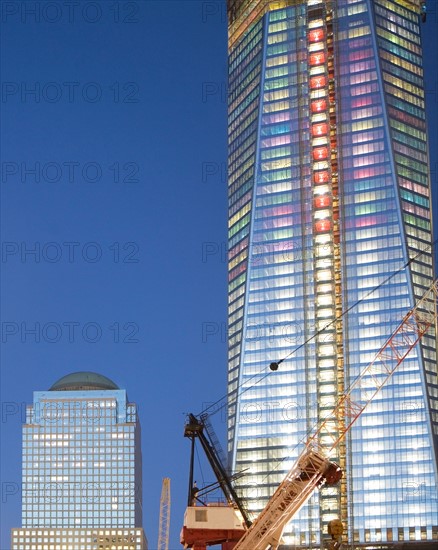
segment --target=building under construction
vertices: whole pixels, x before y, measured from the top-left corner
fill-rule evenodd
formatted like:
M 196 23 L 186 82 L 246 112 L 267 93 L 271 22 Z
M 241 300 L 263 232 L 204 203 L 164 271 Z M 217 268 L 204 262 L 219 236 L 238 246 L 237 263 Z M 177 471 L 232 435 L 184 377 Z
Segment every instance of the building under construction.
M 418 0 L 228 0 L 229 52 L 229 177 L 229 282 L 228 451 L 232 472 L 247 471 L 238 489 L 254 516 L 260 513 L 298 457 L 304 441 L 379 350 L 433 280 L 431 205 L 421 37 L 426 5 Z M 438 383 L 436 353 L 436 332 L 431 328 L 337 447 L 332 458 L 345 471 L 341 483 L 315 491 L 284 532 L 284 543 L 293 547 L 319 547 L 330 520 L 340 518 L 345 527 L 344 540 L 357 547 L 421 547 L 438 542 L 437 458 L 438 454 Z M 269 374 L 269 364 L 284 359 L 278 372 Z M 329 430 L 343 434 L 345 417 Z

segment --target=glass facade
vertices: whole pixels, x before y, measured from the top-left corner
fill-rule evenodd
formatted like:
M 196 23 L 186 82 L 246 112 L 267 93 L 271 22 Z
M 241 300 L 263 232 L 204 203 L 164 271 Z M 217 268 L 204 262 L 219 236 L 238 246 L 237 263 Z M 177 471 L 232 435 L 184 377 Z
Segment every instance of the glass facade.
M 252 512 L 259 512 L 293 463 L 308 436 L 332 408 L 337 398 L 369 363 L 433 279 L 430 189 L 420 30 L 420 2 L 404 0 L 266 1 L 229 0 L 229 364 L 228 449 L 234 470 L 248 470 L 240 488 Z M 438 541 L 437 447 L 438 429 L 438 385 L 435 331 L 430 331 L 354 426 L 334 457 L 346 472 L 340 486 L 317 491 L 287 528 L 285 543 L 299 546 L 320 545 L 330 519 L 341 518 L 346 528 L 345 540 L 352 544 Z M 271 372 L 268 365 L 289 355 L 277 372 Z
M 12 529 L 12 549 L 23 550 L 74 550 L 135 550 L 147 548 L 147 544 L 145 538 L 143 528 L 126 529 L 32 529 Z
M 140 428 L 135 403 L 128 403 L 126 392 L 107 379 L 93 373 L 76 373 L 63 378 L 48 391 L 34 391 L 34 403 L 27 408 L 26 422 L 23 429 L 22 529 L 12 530 L 12 549 L 74 548 L 78 550 L 100 548 L 125 548 L 147 550 L 142 527 L 142 489 Z M 104 546 L 106 536 L 114 542 L 113 546 Z

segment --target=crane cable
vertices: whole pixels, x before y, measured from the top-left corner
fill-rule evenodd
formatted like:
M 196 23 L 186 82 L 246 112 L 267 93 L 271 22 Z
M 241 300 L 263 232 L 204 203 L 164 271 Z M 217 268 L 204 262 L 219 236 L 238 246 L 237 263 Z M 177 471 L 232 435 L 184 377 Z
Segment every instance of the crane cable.
M 297 346 L 285 356 L 277 362 L 273 362 L 269 365 L 270 371 L 276 371 L 281 363 L 282 363 L 298 351 L 305 346 L 330 327 L 365 300 L 377 290 L 383 286 L 405 269 L 413 262 L 425 253 L 428 249 L 432 249 L 438 242 L 438 237 L 423 250 L 419 252 L 414 256 L 404 265 L 394 272 L 378 285 L 370 290 L 365 295 L 350 306 L 323 327 L 310 336 L 302 343 Z M 270 372 L 267 372 L 251 385 L 243 388 L 244 384 L 259 376 L 265 372 L 266 368 L 265 366 L 259 373 L 255 374 L 237 386 L 233 393 L 242 388 L 239 396 L 257 385 L 270 375 Z M 223 409 L 227 403 L 227 399 L 232 392 L 227 392 L 226 394 L 204 409 L 198 416 L 205 414 L 214 407 L 222 402 L 222 405 L 213 411 L 210 415 L 211 416 Z M 231 405 L 235 403 L 237 399 L 237 394 L 235 398 Z
M 306 434 L 297 442 L 295 446 L 290 449 L 287 455 L 277 459 L 277 464 L 268 472 L 267 472 L 260 482 L 263 483 L 268 480 L 273 473 L 278 471 L 282 463 L 292 458 L 292 452 L 304 444 L 309 438 L 312 433 L 315 433 L 315 431 L 318 426 L 319 422 L 317 420 L 312 427 L 308 429 Z M 357 379 L 350 384 L 350 388 L 354 386 L 358 382 L 356 381 L 360 378 L 360 374 Z M 432 287 L 438 283 L 438 278 L 434 280 Z M 431 286 L 427 292 L 431 291 Z M 415 305 L 413 309 L 416 307 Z
M 405 264 L 379 284 L 365 294 L 362 298 L 358 300 L 345 310 L 333 320 L 327 323 L 324 327 L 320 329 L 295 348 L 279 361 L 270 364 L 270 369 L 276 371 L 279 365 L 315 338 L 338 320 L 348 313 L 384 285 L 405 269 L 414 261 L 424 254 L 430 248 L 434 247 L 438 242 L 438 238 L 425 248 L 424 250 L 420 251 Z M 317 424 L 308 429 L 306 434 L 298 441 L 294 447 L 290 449 L 288 455 L 277 460 L 277 465 L 271 471 L 267 473 L 262 481 L 266 480 L 276 471 L 278 471 L 282 463 L 292 458 L 292 452 L 298 448 L 306 440 Z M 200 414 L 204 414 L 212 408 L 224 401 L 222 405 L 216 409 L 209 416 L 213 415 L 223 409 L 226 404 L 225 400 L 231 393 L 227 393 L 221 398 L 204 409 Z M 253 384 L 243 389 L 241 395 L 265 379 L 270 373 L 268 372 Z M 260 375 L 266 368 L 251 377 L 245 382 L 247 382 Z M 236 389 L 242 388 L 243 382 Z

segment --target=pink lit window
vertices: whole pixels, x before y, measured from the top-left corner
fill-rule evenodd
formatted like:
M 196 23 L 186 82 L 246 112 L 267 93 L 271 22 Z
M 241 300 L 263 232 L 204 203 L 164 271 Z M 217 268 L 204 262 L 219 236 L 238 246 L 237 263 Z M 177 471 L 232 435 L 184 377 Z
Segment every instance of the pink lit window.
M 373 54 L 371 49 L 363 49 L 365 50 L 360 50 L 352 52 L 349 55 L 349 60 L 352 61 L 357 61 L 361 59 L 365 59 L 371 57 Z
M 243 262 L 234 269 L 229 273 L 228 280 L 231 281 L 239 275 L 246 270 L 247 264 L 246 260 L 245 262 Z
M 289 135 L 286 135 L 282 136 L 278 136 L 270 138 L 264 139 L 261 141 L 261 145 L 263 148 L 268 147 L 283 145 L 291 143 L 291 136 Z
M 365 96 L 367 97 L 360 97 L 356 99 L 351 100 L 351 108 L 363 107 L 371 104 L 374 103 L 373 98 L 374 97 Z
M 375 65 L 374 61 L 370 59 L 371 60 L 363 61 L 358 61 L 360 62 L 350 64 L 349 68 L 349 72 L 350 74 L 368 70 L 370 69 L 374 69 Z
M 229 261 L 247 247 L 248 243 L 248 237 L 244 237 L 246 238 L 244 239 L 229 251 Z
M 356 219 L 356 227 L 366 227 L 370 226 L 375 225 L 378 223 L 377 217 L 375 216 L 368 216 L 364 217 L 361 217 Z
M 355 180 L 358 179 L 362 179 L 372 177 L 380 174 L 384 174 L 387 170 L 385 166 L 374 166 L 376 167 L 363 168 L 359 170 L 354 170 L 353 173 L 353 177 Z

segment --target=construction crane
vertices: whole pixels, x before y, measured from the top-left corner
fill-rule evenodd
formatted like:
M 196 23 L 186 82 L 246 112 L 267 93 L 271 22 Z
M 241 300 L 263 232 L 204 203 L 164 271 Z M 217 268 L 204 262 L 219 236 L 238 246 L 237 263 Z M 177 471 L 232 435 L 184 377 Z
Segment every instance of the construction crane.
M 193 476 L 194 448 L 195 438 L 199 439 L 217 480 L 217 484 L 213 484 L 206 489 L 208 491 L 219 485 L 229 505 L 238 507 L 247 528 L 251 525 L 248 513 L 242 501 L 237 494 L 232 483 L 240 475 L 234 476 L 229 476 L 219 450 L 218 440 L 208 419 L 208 415 L 204 414 L 198 419 L 193 414 L 189 414 L 184 435 L 192 440 L 192 446 L 191 461 L 189 481 L 189 492 L 188 505 L 190 506 L 194 499 L 199 499 L 200 495 L 199 491 L 196 487 L 196 495 L 193 490 L 194 485 Z
M 261 513 L 236 543 L 234 538 L 226 540 L 222 545 L 223 550 L 277 550 L 285 527 L 307 500 L 316 488 L 337 483 L 343 475 L 339 466 L 330 460 L 330 456 L 361 414 L 432 325 L 436 325 L 437 316 L 436 305 L 438 293 L 438 282 L 435 281 L 413 308 L 406 314 L 401 323 L 378 352 L 373 360 L 361 373 L 346 392 L 341 395 L 332 411 L 326 417 L 316 431 L 307 441 L 300 455 Z M 208 530 L 214 531 L 216 518 L 212 515 L 212 524 L 208 524 L 208 517 L 202 522 L 203 538 L 197 543 L 192 544 L 182 536 L 189 526 L 194 531 L 201 526 L 190 512 L 190 506 L 186 512 L 185 520 L 181 541 L 185 548 L 200 550 L 213 543 L 208 540 Z M 278 363 L 273 363 L 270 370 L 278 370 Z M 345 422 L 339 423 L 341 417 Z M 225 535 L 225 525 L 222 529 Z M 244 522 L 241 527 L 245 529 Z
M 183 436 L 190 438 L 191 442 L 191 452 L 188 497 L 188 505 L 185 516 L 184 524 L 181 534 L 181 541 L 185 548 L 192 548 L 196 550 L 204 550 L 208 545 L 222 544 L 223 550 L 228 550 L 227 544 L 235 543 L 242 537 L 245 531 L 251 524 L 248 513 L 243 502 L 236 493 L 233 483 L 242 474 L 229 475 L 226 467 L 224 455 L 207 415 L 203 413 L 199 418 L 189 413 Z M 199 440 L 218 482 L 199 489 L 194 480 L 194 467 L 195 445 L 196 440 Z M 206 506 L 203 498 L 218 487 L 220 487 L 228 504 L 224 506 Z M 202 529 L 204 524 L 207 529 Z M 195 524 L 192 529 L 191 524 Z
M 157 546 L 158 550 L 169 550 L 169 539 L 170 517 L 171 502 L 170 491 L 170 478 L 163 478 L 160 502 L 159 531 L 158 542 Z

